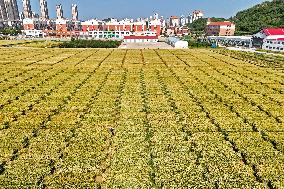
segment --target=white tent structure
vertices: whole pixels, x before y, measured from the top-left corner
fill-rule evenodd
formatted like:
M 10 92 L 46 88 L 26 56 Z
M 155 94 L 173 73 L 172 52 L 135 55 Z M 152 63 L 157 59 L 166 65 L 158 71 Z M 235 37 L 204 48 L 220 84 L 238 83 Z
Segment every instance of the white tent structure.
M 174 37 L 170 37 L 167 39 L 167 43 L 171 45 L 173 47 L 179 49 L 183 49 L 188 48 L 188 43 L 187 41 L 183 41 L 178 38 Z

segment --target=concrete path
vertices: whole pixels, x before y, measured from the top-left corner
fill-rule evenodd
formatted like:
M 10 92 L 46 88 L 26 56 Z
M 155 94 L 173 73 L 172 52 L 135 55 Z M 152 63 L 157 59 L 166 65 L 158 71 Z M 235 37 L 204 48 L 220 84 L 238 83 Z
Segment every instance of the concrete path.
M 284 55 L 275 53 L 271 53 L 265 52 L 257 51 L 254 49 L 242 48 L 232 47 L 228 47 L 225 49 L 238 51 L 251 52 L 256 53 L 269 55 L 280 56 L 284 57 Z

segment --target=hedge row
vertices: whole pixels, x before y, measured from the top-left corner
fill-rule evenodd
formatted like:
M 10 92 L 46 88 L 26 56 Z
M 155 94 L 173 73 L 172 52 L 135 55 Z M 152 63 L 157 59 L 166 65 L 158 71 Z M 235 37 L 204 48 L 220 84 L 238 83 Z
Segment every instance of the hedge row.
M 73 38 L 73 40 L 65 42 L 64 42 L 58 46 L 61 48 L 118 48 L 120 46 L 121 42 L 122 41 L 115 41 L 109 40 L 105 41 L 101 40 L 84 40 L 78 39 L 74 40 Z

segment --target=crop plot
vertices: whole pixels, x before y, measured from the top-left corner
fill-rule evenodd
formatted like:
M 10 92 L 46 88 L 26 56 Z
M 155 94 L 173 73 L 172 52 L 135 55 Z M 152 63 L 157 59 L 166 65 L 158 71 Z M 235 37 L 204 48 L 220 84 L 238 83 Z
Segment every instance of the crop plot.
M 29 50 L 2 48 L 0 54 L 0 188 L 183 188 L 284 188 L 284 75 L 281 58 L 277 58 L 277 65 L 273 67 L 273 60 L 229 52 L 225 51 L 193 50 L 150 50 L 34 49 Z

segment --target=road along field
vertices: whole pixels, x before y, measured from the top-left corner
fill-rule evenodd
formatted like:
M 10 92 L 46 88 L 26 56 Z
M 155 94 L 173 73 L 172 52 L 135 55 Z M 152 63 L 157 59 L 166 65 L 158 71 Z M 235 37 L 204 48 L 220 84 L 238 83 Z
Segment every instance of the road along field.
M 220 188 L 284 188 L 284 71 L 273 67 L 263 67 L 216 52 L 205 50 L 139 50 L 43 49 L 17 49 L 1 48 L 0 55 L 0 188 Z

